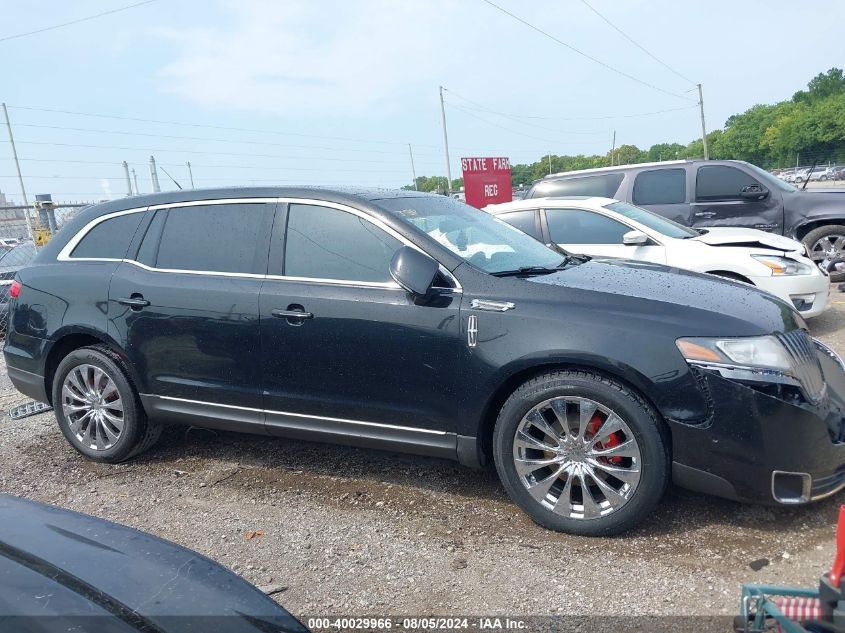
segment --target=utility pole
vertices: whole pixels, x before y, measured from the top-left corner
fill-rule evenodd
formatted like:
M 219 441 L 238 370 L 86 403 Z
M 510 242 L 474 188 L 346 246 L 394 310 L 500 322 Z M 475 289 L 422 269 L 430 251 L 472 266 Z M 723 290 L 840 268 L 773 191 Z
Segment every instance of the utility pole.
M 127 161 L 123 161 L 123 166 L 125 174 L 126 181 L 127 187 L 127 197 L 131 197 L 133 195 L 132 186 L 128 165 Z
M 408 144 L 411 166 L 412 170 L 414 189 L 418 190 L 416 174 L 415 169 L 414 161 L 411 143 Z
M 444 100 L 443 95 L 443 87 L 440 85 L 440 99 L 443 131 L 446 161 L 447 175 L 447 194 L 451 197 L 451 172 L 447 130 Z
M 29 215 L 29 205 L 20 167 L 10 121 L 5 101 L 2 106 L 13 156 L 16 168 L 24 205 L 26 208 L 24 212 L 28 235 L 34 242 L 34 236 Z
M 188 161 L 186 164 L 189 172 L 189 176 L 192 190 L 194 187 L 195 189 L 192 173 L 191 163 Z
M 704 160 L 709 160 L 708 145 L 706 131 L 705 118 L 703 101 L 702 84 L 697 84 L 699 96 L 700 115 L 701 121 L 702 134 L 703 146 Z
M 136 171 L 135 170 L 133 166 L 132 170 L 131 170 L 134 182 L 134 187 L 136 195 L 140 195 L 140 191 L 138 186 L 137 175 Z
M 157 173 L 155 160 L 152 155 L 150 158 L 150 169 L 152 184 L 153 192 L 157 193 L 161 191 L 160 187 Z
M 551 154 L 552 153 L 548 152 L 548 157 L 549 171 L 549 175 L 553 174 L 552 173 L 552 163 Z
M 616 132 L 614 129 L 613 133 L 612 142 L 611 156 L 610 158 L 611 166 L 613 166 L 615 161 L 614 158 L 615 153 L 616 137 Z

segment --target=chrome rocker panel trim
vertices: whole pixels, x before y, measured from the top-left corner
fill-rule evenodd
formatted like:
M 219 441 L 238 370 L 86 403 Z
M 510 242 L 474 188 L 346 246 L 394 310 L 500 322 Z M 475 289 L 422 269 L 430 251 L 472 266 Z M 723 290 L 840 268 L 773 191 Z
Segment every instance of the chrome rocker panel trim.
M 218 430 L 266 434 L 283 437 L 397 451 L 446 458 L 454 460 L 459 459 L 456 434 L 444 431 L 418 428 L 356 420 L 261 409 L 149 394 L 140 394 L 142 404 L 150 417 L 164 421 L 187 423 Z

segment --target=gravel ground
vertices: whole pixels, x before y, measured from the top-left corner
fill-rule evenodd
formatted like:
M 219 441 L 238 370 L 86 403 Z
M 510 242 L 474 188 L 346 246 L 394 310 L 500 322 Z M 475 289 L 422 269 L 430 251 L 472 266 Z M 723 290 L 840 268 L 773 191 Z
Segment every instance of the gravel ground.
M 745 506 L 672 488 L 653 517 L 634 533 L 611 539 L 586 539 L 540 529 L 508 501 L 493 471 L 476 472 L 446 461 L 319 444 L 173 427 L 153 451 L 125 465 L 111 466 L 85 461 L 64 441 L 50 412 L 12 423 L 4 412 L 0 424 L 0 490 L 66 507 L 139 528 L 204 553 L 258 585 L 282 585 L 285 590 L 273 596 L 298 617 L 320 615 L 581 614 L 714 615 L 736 613 L 743 581 L 814 586 L 833 558 L 836 514 L 845 494 L 808 507 L 784 508 Z M 810 323 L 812 332 L 845 354 L 845 295 L 836 292 L 834 309 Z M 0 367 L 0 405 L 4 409 L 25 399 L 12 388 Z M 262 531 L 264 535 L 246 540 L 246 531 Z

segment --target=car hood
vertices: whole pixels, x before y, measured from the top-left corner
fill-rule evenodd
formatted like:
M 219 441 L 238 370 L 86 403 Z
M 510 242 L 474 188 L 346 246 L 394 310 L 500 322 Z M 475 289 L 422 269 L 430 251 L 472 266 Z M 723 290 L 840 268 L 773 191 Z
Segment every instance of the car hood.
M 775 249 L 781 251 L 796 251 L 803 252 L 803 245 L 799 242 L 790 238 L 755 229 L 719 227 L 707 228 L 704 234 L 690 240 L 700 242 L 713 246 L 730 246 L 752 248 Z
M 22 622 L 40 625 L 26 630 L 93 630 L 119 633 L 145 631 L 168 633 L 223 630 L 241 633 L 308 632 L 295 618 L 259 590 L 213 561 L 195 552 L 145 533 L 93 517 L 6 495 L 0 495 L 0 617 L 20 618 Z
M 667 319 L 699 326 L 705 331 L 734 336 L 749 336 L 788 331 L 804 325 L 803 320 L 792 307 L 776 297 L 748 285 L 682 269 L 646 262 L 605 258 L 594 258 L 584 264 L 573 266 L 552 274 L 529 277 L 530 282 L 615 296 L 612 301 L 595 302 L 595 309 L 613 309 L 654 320 Z M 572 301 L 575 297 L 565 297 L 563 302 Z

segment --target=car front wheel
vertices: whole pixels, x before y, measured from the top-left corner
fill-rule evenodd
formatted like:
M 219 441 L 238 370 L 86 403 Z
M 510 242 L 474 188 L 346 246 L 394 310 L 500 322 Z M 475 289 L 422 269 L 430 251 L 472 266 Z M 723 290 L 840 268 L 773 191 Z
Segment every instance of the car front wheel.
M 818 265 L 826 268 L 831 261 L 845 257 L 845 225 L 824 225 L 809 231 L 802 240 L 807 250 L 808 257 Z M 831 272 L 830 277 L 832 282 L 837 283 L 845 281 L 845 273 L 839 272 Z
M 634 527 L 647 517 L 660 500 L 668 484 L 670 463 L 668 433 L 651 408 L 639 395 L 623 385 L 602 375 L 584 371 L 553 371 L 538 376 L 524 383 L 511 395 L 502 408 L 494 432 L 494 459 L 499 476 L 512 499 L 538 524 L 557 531 L 590 536 L 604 536 L 622 533 Z
M 96 346 L 78 349 L 67 355 L 58 366 L 53 378 L 52 401 L 59 427 L 70 444 L 79 452 L 91 460 L 110 463 L 122 462 L 151 447 L 161 435 L 161 427 L 148 421 L 122 360 L 108 348 Z

